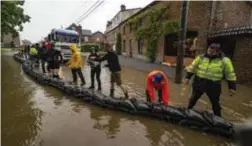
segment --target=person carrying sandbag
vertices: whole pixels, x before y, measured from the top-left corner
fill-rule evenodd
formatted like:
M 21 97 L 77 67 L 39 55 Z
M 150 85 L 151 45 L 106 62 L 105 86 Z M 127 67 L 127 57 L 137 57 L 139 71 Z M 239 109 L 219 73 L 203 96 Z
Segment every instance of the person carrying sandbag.
M 225 77 L 228 82 L 228 84 L 230 96 L 233 96 L 235 92 L 236 88 L 236 75 L 231 61 L 229 58 L 225 57 L 221 50 L 220 45 L 220 44 L 213 43 L 208 48 L 206 53 L 201 55 L 197 56 L 190 66 L 187 67 L 187 73 L 184 81 L 183 82 L 184 86 L 188 84 L 190 79 L 193 75 L 195 75 L 194 80 L 192 86 L 192 93 L 188 106 L 189 109 L 193 108 L 199 98 L 205 93 L 207 94 L 210 100 L 214 114 L 218 116 L 221 116 L 221 107 L 219 102 L 220 98 L 221 90 L 221 80 Z
M 77 82 L 77 74 L 78 74 L 80 78 L 82 83 L 79 85 L 84 86 L 86 82 L 85 81 L 84 77 L 82 73 L 81 68 L 83 64 L 82 59 L 80 52 L 78 52 L 76 44 L 72 44 L 70 47 L 72 51 L 72 55 L 70 59 L 66 64 L 70 68 L 71 68 L 73 79 L 73 81 L 69 83 L 76 84 Z
M 100 59 L 100 62 L 107 60 L 108 64 L 105 66 L 108 67 L 111 73 L 110 80 L 111 78 L 111 83 L 110 96 L 113 97 L 114 97 L 114 85 L 115 83 L 120 87 L 124 94 L 126 99 L 130 98 L 128 96 L 128 91 L 125 89 L 126 88 L 122 86 L 121 73 L 121 66 L 120 66 L 117 54 L 114 52 L 112 48 L 106 48 L 107 50 L 107 54 Z
M 94 78 L 96 74 L 96 78 L 98 85 L 98 91 L 102 90 L 101 89 L 101 83 L 100 76 L 101 70 L 101 66 L 99 61 L 100 57 L 98 54 L 98 50 L 93 47 L 92 48 L 91 53 L 88 57 L 88 61 L 87 61 L 88 63 L 91 67 L 91 87 L 90 85 L 89 89 L 93 89 L 95 88 L 94 83 Z
M 166 76 L 162 71 L 154 70 L 147 75 L 146 82 L 147 87 L 146 88 L 146 95 L 147 101 L 152 102 L 156 101 L 155 100 L 155 88 L 158 92 L 159 100 L 157 100 L 161 103 L 168 105 L 169 96 L 168 81 L 167 77 Z

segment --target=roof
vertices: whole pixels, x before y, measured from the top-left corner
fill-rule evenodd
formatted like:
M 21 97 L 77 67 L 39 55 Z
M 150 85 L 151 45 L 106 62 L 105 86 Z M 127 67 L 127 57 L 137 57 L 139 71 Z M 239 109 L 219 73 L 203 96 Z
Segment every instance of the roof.
M 82 35 L 92 35 L 92 34 L 91 30 L 83 29 L 82 30 Z
M 252 37 L 252 26 L 242 26 L 240 27 L 236 27 L 223 29 L 210 33 L 209 37 L 213 37 L 228 36 L 236 36 L 247 35 Z
M 72 35 L 78 35 L 78 33 L 77 32 L 73 30 L 61 29 L 54 29 L 51 31 L 57 31 L 55 32 L 62 33 Z
M 158 2 L 162 2 L 161 1 L 157 1 L 155 0 L 153 1 L 143 8 L 137 12 L 126 19 L 124 20 L 118 25 L 112 29 L 106 32 L 107 33 L 111 32 L 112 31 L 118 27 L 125 22 L 137 15 L 141 13 L 145 10 L 158 3 Z
M 104 35 L 102 32 L 98 31 L 97 31 L 96 32 L 91 35 L 93 35 L 98 33 L 102 33 L 100 34 Z
M 132 9 L 127 9 L 123 11 L 121 11 L 121 10 L 117 12 L 115 16 L 111 18 L 113 19 L 109 20 L 111 21 L 121 12 L 132 11 L 133 10 L 142 9 L 140 8 L 130 8 Z

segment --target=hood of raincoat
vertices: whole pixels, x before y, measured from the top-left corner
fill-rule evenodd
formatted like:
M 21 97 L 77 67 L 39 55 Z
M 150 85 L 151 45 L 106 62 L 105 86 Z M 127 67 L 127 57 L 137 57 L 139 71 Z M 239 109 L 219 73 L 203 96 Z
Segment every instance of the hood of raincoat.
M 70 47 L 73 52 L 74 53 L 78 52 L 77 45 L 76 44 L 72 44 Z

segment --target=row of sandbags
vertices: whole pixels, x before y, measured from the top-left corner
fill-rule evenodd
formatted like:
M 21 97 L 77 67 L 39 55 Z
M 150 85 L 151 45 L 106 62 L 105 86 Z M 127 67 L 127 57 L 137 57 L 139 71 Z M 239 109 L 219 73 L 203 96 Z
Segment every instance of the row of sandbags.
M 143 100 L 132 99 L 128 100 L 116 98 L 109 97 L 101 93 L 81 87 L 77 87 L 70 85 L 66 84 L 63 80 L 53 78 L 45 75 L 41 72 L 37 70 L 31 68 L 31 61 L 19 61 L 23 59 L 17 59 L 19 55 L 14 55 L 17 61 L 23 62 L 22 67 L 25 73 L 26 73 L 41 84 L 49 85 L 57 88 L 69 95 L 77 97 L 82 99 L 90 103 L 98 105 L 103 107 L 120 110 L 126 112 L 137 115 L 142 115 L 147 116 L 154 117 L 174 123 L 195 129 L 205 132 L 214 134 L 224 136 L 228 138 L 232 138 L 234 133 L 234 128 L 233 124 L 220 117 L 216 116 L 206 111 L 200 112 L 193 110 L 189 109 L 163 105 L 164 104 L 159 104 L 147 102 Z

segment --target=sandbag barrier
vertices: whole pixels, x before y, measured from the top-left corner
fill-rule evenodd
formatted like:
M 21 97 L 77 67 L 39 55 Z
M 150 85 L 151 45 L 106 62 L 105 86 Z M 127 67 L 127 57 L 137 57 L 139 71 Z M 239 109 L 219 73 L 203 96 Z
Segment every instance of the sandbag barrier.
M 30 60 L 25 60 L 17 54 L 14 55 L 14 59 L 22 63 L 22 67 L 23 71 L 39 83 L 42 84 L 51 86 L 57 88 L 62 91 L 68 95 L 74 96 L 84 100 L 89 103 L 94 104 L 106 108 L 114 109 L 123 111 L 131 114 L 138 115 L 142 115 L 146 116 L 153 117 L 167 121 L 204 132 L 213 134 L 223 136 L 227 138 L 233 138 L 234 134 L 234 125 L 228 121 L 220 117 L 214 115 L 206 111 L 200 112 L 193 110 L 179 107 L 169 106 L 164 105 L 160 104 L 147 102 L 143 100 L 132 99 L 128 100 L 116 98 L 109 97 L 101 93 L 81 87 L 76 87 L 69 85 L 65 84 L 63 80 L 53 78 L 45 75 L 41 72 L 32 69 Z

